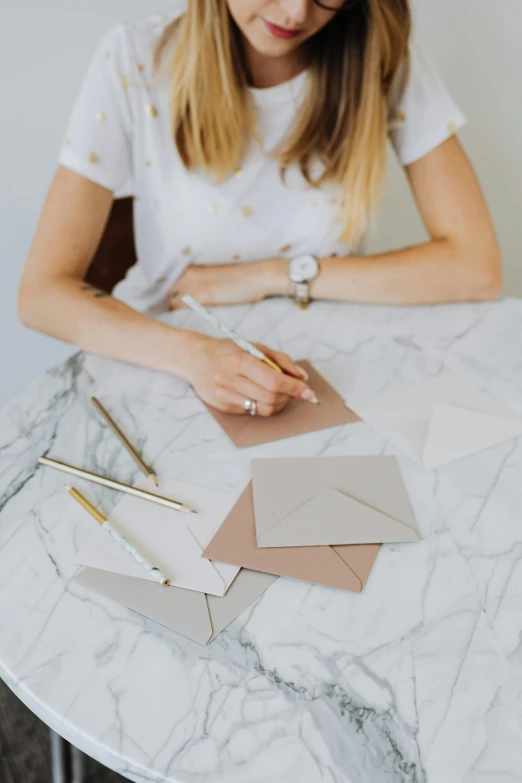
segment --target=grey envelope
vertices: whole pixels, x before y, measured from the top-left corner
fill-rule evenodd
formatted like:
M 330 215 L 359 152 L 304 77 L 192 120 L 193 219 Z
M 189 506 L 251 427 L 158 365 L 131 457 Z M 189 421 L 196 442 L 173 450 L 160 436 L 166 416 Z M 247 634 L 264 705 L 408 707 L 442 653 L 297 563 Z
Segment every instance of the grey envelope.
M 175 587 L 164 587 L 150 581 L 92 568 L 85 568 L 75 577 L 73 581 L 133 610 L 203 645 L 208 644 L 262 594 L 278 577 L 260 572 L 241 569 L 225 596 L 221 597 Z
M 358 457 L 259 459 L 252 461 L 252 480 L 257 543 L 259 547 L 298 547 L 403 542 L 418 541 L 420 537 L 398 465 L 395 457 Z

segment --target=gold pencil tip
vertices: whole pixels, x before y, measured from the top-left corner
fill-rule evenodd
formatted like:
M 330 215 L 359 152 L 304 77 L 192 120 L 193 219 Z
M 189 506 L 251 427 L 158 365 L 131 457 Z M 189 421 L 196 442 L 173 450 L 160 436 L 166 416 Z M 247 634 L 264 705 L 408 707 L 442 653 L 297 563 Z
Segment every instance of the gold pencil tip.
M 315 405 L 319 405 L 321 404 L 319 399 L 316 397 L 315 397 L 311 399 L 310 402 Z
M 148 478 L 154 483 L 156 487 L 159 487 L 159 481 L 156 475 L 152 474 L 150 474 Z

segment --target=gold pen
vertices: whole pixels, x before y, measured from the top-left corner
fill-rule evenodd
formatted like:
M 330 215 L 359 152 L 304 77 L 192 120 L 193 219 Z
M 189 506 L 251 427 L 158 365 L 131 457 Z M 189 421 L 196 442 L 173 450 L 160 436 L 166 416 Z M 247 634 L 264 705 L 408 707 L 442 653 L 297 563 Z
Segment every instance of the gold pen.
M 74 487 L 66 486 L 67 490 L 73 499 L 75 500 L 97 521 L 103 529 L 107 531 L 119 545 L 133 557 L 153 578 L 163 586 L 168 586 L 171 580 L 157 567 L 150 562 L 147 557 L 140 552 L 126 537 L 113 527 L 109 520 L 78 491 Z
M 125 484 L 98 475 L 89 471 L 71 466 L 61 462 L 45 457 L 40 457 L 38 460 L 39 464 L 56 469 L 101 485 L 163 506 L 171 509 L 185 513 L 198 513 L 186 504 L 180 501 L 174 500 Z
M 93 396 L 91 402 L 130 455 L 147 478 L 150 479 L 158 488 L 159 484 L 158 479 L 150 467 L 147 465 L 139 454 L 116 424 L 110 415 L 97 398 Z

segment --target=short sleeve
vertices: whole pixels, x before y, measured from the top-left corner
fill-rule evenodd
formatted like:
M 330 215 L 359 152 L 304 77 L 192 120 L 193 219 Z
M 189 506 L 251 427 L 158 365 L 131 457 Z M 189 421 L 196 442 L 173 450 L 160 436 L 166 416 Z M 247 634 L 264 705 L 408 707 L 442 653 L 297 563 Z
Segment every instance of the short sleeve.
M 92 58 L 73 108 L 64 142 L 58 160 L 60 164 L 113 191 L 119 190 L 132 176 L 132 155 L 131 151 L 132 125 L 131 107 L 128 95 L 130 66 L 125 27 L 119 25 L 106 35 L 99 44 Z
M 402 165 L 408 165 L 423 157 L 457 132 L 466 122 L 466 118 L 454 101 L 436 70 L 421 51 L 415 40 L 410 42 L 410 54 L 408 66 L 399 75 L 389 97 L 388 129 L 391 142 Z

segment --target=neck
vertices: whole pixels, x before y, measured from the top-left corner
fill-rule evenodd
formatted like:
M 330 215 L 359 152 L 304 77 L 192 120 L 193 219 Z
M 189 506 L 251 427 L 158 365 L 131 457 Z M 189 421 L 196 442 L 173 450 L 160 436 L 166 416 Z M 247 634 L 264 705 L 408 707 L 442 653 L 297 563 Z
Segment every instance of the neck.
M 293 78 L 303 71 L 306 65 L 304 56 L 299 50 L 284 58 L 280 58 L 268 57 L 260 53 L 251 46 L 249 42 L 245 40 L 244 45 L 245 54 L 249 76 L 249 81 L 251 86 L 257 88 L 267 88 L 276 86 Z

